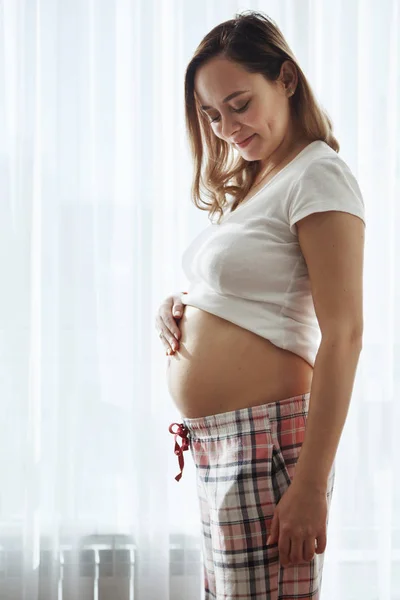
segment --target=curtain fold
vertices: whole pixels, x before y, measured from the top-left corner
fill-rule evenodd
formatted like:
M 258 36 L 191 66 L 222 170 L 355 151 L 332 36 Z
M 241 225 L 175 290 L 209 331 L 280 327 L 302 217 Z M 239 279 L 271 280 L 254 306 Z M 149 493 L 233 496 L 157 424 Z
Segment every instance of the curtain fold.
M 324 600 L 400 600 L 400 480 L 398 476 L 399 362 L 400 239 L 395 228 L 399 220 L 400 146 L 400 6 L 398 0 L 301 0 L 199 2 L 178 0 L 3 0 L 0 4 L 0 256 L 0 411 L 0 598 L 31 600 L 114 598 L 141 600 L 201 600 L 203 583 L 199 516 L 194 465 L 186 452 L 183 479 L 177 484 L 178 462 L 168 425 L 181 419 L 166 388 L 166 357 L 153 323 L 163 297 L 187 288 L 180 257 L 192 238 L 209 223 L 206 214 L 194 208 L 190 195 L 193 168 L 184 123 L 184 72 L 201 38 L 214 26 L 245 9 L 261 10 L 274 19 L 286 37 L 318 98 L 331 117 L 343 157 L 357 177 L 364 196 L 367 220 L 364 283 L 364 340 L 351 404 L 338 452 L 322 590 Z

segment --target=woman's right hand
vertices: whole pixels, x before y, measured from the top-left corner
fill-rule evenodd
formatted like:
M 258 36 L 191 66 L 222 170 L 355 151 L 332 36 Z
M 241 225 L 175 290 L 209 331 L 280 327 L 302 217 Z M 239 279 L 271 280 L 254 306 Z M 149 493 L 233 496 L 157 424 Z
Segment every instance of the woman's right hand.
M 161 341 L 165 347 L 167 356 L 168 355 L 174 354 L 175 351 L 179 349 L 179 341 L 181 334 L 177 321 L 183 317 L 184 306 L 181 301 L 181 293 L 167 297 L 161 304 L 155 319 L 155 326 L 159 334 Z M 182 292 L 183 295 L 188 292 Z

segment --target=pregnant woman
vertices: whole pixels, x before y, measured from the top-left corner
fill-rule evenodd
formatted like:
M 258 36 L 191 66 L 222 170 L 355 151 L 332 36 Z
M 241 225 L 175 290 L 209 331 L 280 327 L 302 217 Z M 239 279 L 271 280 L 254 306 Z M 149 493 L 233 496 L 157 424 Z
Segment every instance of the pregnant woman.
M 196 169 L 193 190 L 196 207 L 209 213 L 212 223 L 193 240 L 183 257 L 183 267 L 190 283 L 188 290 L 165 299 L 158 312 L 155 323 L 168 355 L 167 378 L 169 392 L 182 417 L 182 423 L 173 423 L 168 430 L 173 433 L 182 476 L 184 450 L 190 449 L 195 462 L 203 544 L 205 600 L 272 600 L 319 599 L 329 511 L 335 476 L 335 457 L 351 398 L 362 343 L 363 323 L 362 299 L 365 210 L 359 186 L 349 167 L 341 157 L 330 119 L 316 101 L 311 88 L 277 25 L 260 12 L 247 11 L 215 27 L 201 42 L 187 68 L 185 82 L 186 121 Z M 207 193 L 208 202 L 201 201 L 200 184 Z

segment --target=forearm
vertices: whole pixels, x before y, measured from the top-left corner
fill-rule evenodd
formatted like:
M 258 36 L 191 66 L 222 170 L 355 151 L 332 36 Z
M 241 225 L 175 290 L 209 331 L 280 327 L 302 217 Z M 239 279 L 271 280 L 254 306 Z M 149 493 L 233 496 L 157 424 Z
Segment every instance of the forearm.
M 303 485 L 324 491 L 333 463 L 347 415 L 350 402 L 361 349 L 361 341 L 354 341 L 339 334 L 335 337 L 322 339 L 316 358 L 312 382 L 305 436 L 295 470 L 293 481 L 297 485 Z

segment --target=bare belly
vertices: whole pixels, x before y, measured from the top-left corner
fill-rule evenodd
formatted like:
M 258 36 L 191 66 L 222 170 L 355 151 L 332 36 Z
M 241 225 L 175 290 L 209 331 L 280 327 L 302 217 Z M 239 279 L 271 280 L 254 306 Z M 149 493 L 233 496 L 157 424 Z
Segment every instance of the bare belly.
M 178 323 L 181 331 L 180 346 L 178 351 L 167 359 L 167 383 L 170 394 L 178 410 L 183 417 L 194 418 L 270 403 L 309 392 L 311 388 L 313 369 L 303 358 L 289 351 L 279 348 L 266 339 L 221 318 L 191 306 L 185 306 L 183 316 Z

